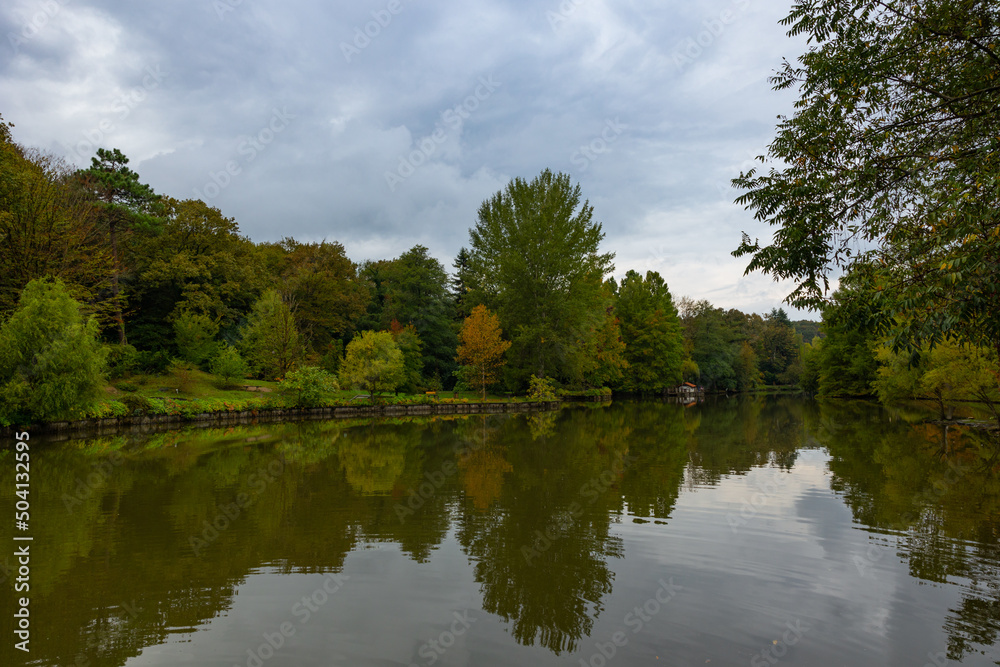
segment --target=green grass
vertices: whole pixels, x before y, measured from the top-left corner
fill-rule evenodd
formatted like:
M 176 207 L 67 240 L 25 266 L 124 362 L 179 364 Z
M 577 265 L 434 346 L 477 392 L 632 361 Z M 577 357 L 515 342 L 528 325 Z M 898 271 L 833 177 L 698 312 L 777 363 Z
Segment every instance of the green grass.
M 87 416 L 91 418 L 123 417 L 138 414 L 172 414 L 189 417 L 202 413 L 295 407 L 295 393 L 281 390 L 281 383 L 256 380 L 240 380 L 233 386 L 226 386 L 220 378 L 196 369 L 174 368 L 164 375 L 135 375 L 118 380 L 107 388 L 107 395 Z M 376 397 L 376 403 L 383 404 L 473 403 L 482 400 L 477 392 L 440 391 L 435 394 L 385 394 Z M 327 407 L 371 405 L 365 391 L 344 389 L 330 395 L 323 405 Z M 528 399 L 522 398 L 509 398 L 504 395 L 487 394 L 487 402 L 520 402 Z M 248 391 L 247 386 L 261 387 L 271 391 Z

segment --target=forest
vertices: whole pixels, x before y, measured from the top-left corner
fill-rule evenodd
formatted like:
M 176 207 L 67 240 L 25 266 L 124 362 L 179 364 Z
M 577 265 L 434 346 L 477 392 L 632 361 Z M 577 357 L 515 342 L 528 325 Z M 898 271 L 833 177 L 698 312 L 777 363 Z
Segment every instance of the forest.
M 927 400 L 948 420 L 966 402 L 983 406 L 1000 426 L 1000 205 L 1000 140 L 996 135 L 996 7 L 974 3 L 962 9 L 847 12 L 820 1 L 798 3 L 784 22 L 791 34 L 809 34 L 820 46 L 781 68 L 772 79 L 775 90 L 799 90 L 794 116 L 780 117 L 775 137 L 755 167 L 733 179 L 737 202 L 773 231 L 764 242 L 745 233 L 733 256 L 750 258 L 747 268 L 793 284 L 787 304 L 819 313 L 822 322 L 792 322 L 780 307 L 762 316 L 673 295 L 658 272 L 617 271 L 592 207 L 568 175 L 545 170 L 530 180 L 515 178 L 477 210 L 468 240 L 449 269 L 420 244 L 394 258 L 354 260 L 337 241 L 255 241 L 242 234 L 236 220 L 200 200 L 179 200 L 152 190 L 118 149 L 99 149 L 86 170 L 14 141 L 11 124 L 0 121 L 0 414 L 2 424 L 178 409 L 138 390 L 143 384 L 167 384 L 177 397 L 197 379 L 233 391 L 276 382 L 285 405 L 322 406 L 361 390 L 372 400 L 390 393 L 426 398 L 428 392 L 489 392 L 553 399 L 557 394 L 660 393 L 685 381 L 722 394 L 785 386 L 823 397 L 876 396 L 882 401 Z M 232 393 L 201 409 L 231 409 Z
M 237 221 L 199 200 L 178 200 L 152 191 L 119 150 L 100 149 L 88 169 L 76 169 L 48 154 L 18 145 L 4 123 L 0 148 L 0 279 L 0 383 L 5 421 L 77 417 L 118 387 L 130 394 L 131 378 L 201 371 L 217 377 L 222 386 L 235 387 L 248 378 L 284 382 L 303 404 L 319 404 L 337 388 L 412 394 L 456 389 L 524 394 L 534 378 L 544 391 L 657 393 L 687 380 L 711 391 L 749 391 L 765 385 L 796 385 L 801 369 L 802 336 L 794 328 L 815 332 L 815 322 L 792 323 L 780 308 L 762 317 L 674 296 L 659 273 L 628 271 L 619 282 L 612 278 L 614 254 L 600 248 L 605 233 L 569 176 L 545 171 L 532 181 L 517 179 L 481 206 L 467 246 L 458 253 L 450 272 L 420 244 L 392 259 L 354 261 L 336 240 L 256 242 L 241 234 Z

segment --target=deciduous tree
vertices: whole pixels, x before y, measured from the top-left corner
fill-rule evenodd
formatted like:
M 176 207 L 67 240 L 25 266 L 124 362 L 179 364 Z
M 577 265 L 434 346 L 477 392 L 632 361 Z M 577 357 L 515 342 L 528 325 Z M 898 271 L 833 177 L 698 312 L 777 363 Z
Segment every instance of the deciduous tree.
M 581 202 L 580 185 L 573 186 L 568 175 L 546 170 L 530 182 L 518 177 L 481 205 L 475 227 L 470 230 L 471 244 L 468 262 L 470 281 L 475 290 L 474 298 L 497 312 L 504 327 L 513 340 L 509 357 L 514 385 L 524 386 L 529 375 L 567 377 L 570 352 L 597 330 L 604 315 L 602 285 L 605 278 L 613 269 L 613 253 L 601 253 L 599 247 L 604 236 L 600 223 L 593 221 L 593 209 L 586 200 Z
M 302 351 L 301 339 L 297 327 L 293 310 L 278 291 L 273 289 L 266 291 L 254 305 L 240 345 L 241 352 L 257 372 L 268 378 L 284 377 L 300 359 Z
M 58 279 L 32 280 L 24 289 L 17 309 L 0 328 L 0 422 L 9 423 L 18 418 L 51 421 L 81 417 L 100 395 L 106 354 L 97 339 L 98 325 L 94 317 L 84 318 L 80 305 L 71 297 L 65 285 Z
M 480 391 L 484 401 L 487 388 L 499 381 L 499 371 L 506 363 L 503 358 L 504 354 L 510 347 L 511 343 L 502 339 L 502 333 L 499 318 L 483 305 L 477 305 L 464 321 L 458 336 L 459 346 L 457 350 L 459 363 L 463 365 L 462 374 L 466 382 Z
M 219 330 L 219 324 L 206 315 L 185 310 L 174 319 L 173 326 L 175 337 L 175 343 L 182 360 L 195 364 L 202 364 L 215 355 L 217 348 L 215 338 Z
M 796 306 L 819 307 L 826 297 L 831 276 L 848 269 L 863 288 L 852 295 L 862 320 L 895 348 L 912 350 L 950 338 L 1000 350 L 1000 163 L 1000 141 L 996 129 L 1000 121 L 1000 4 L 985 0 L 797 0 L 785 21 L 791 35 L 807 36 L 812 45 L 796 64 L 787 61 L 771 81 L 777 90 L 798 90 L 794 116 L 780 118 L 777 135 L 760 161 L 771 166 L 768 171 L 753 169 L 733 180 L 744 192 L 737 200 L 775 229 L 771 243 L 763 245 L 746 235 L 734 255 L 751 257 L 747 271 L 761 270 L 796 284 L 788 300 Z
M 341 377 L 343 385 L 350 387 L 358 387 L 368 391 L 370 399 L 374 400 L 376 394 L 395 390 L 398 385 L 403 382 L 405 368 L 403 354 L 389 332 L 364 331 L 347 345 L 345 359 L 341 367 Z
M 318 353 L 324 352 L 334 339 L 344 339 L 353 332 L 357 318 L 363 314 L 368 303 L 369 295 L 363 280 L 358 274 L 358 267 L 347 256 L 344 246 L 338 242 L 302 243 L 286 237 L 279 245 L 284 253 L 280 265 L 274 269 L 283 283 L 283 289 L 296 302 L 296 313 L 300 328 L 312 349 Z
M 235 329 L 273 279 L 265 271 L 262 255 L 250 240 L 242 235 L 235 220 L 224 216 L 221 211 L 198 200 L 168 200 L 164 202 L 165 216 L 160 233 L 141 237 L 135 245 L 134 258 L 135 280 L 124 284 L 131 289 L 134 313 L 129 319 L 131 340 L 138 348 L 157 349 L 172 342 L 164 334 L 163 321 L 175 321 L 185 311 L 203 314 L 217 322 L 224 337 L 233 338 Z
M 397 389 L 410 393 L 416 393 L 422 385 L 422 371 L 423 367 L 422 342 L 414 325 L 409 324 L 404 327 L 398 321 L 394 320 L 390 324 L 390 332 L 403 355 L 404 363 L 404 374 L 403 379 Z
M 110 253 L 103 235 L 97 224 L 96 209 L 81 191 L 70 184 L 72 171 L 68 164 L 56 157 L 13 144 L 7 126 L 0 118 L 0 267 L 0 317 L 10 314 L 16 307 L 21 291 L 31 280 L 52 276 L 61 278 L 74 298 L 88 302 L 110 286 Z
M 684 343 L 677 311 L 668 288 L 662 277 L 656 271 L 648 271 L 644 277 L 631 269 L 623 279 L 617 291 L 616 313 L 621 322 L 621 329 L 625 347 L 624 352 L 629 368 L 621 386 L 626 390 L 643 392 L 660 391 L 680 383 L 682 378 L 681 366 L 684 360 Z

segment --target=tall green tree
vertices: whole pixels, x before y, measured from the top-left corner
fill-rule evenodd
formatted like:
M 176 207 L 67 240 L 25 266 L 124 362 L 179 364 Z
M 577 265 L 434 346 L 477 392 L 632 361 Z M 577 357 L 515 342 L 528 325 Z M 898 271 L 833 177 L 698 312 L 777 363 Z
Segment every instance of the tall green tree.
M 629 368 L 629 363 L 625 355 L 626 347 L 621 329 L 621 322 L 615 308 L 615 293 L 617 286 L 613 279 L 609 279 L 604 285 L 605 299 L 604 316 L 591 335 L 587 345 L 582 345 L 576 352 L 581 379 L 580 383 L 585 389 L 619 386 Z
M 711 391 L 735 391 L 749 387 L 740 387 L 737 375 L 738 356 L 740 349 L 741 336 L 723 310 L 715 308 L 706 300 L 684 302 L 682 322 L 688 354 L 699 370 L 699 382 Z
M 219 329 L 218 323 L 206 315 L 186 310 L 173 320 L 173 326 L 176 345 L 181 358 L 186 361 L 195 364 L 203 364 L 216 355 L 218 345 L 215 339 Z
M 996 86 L 1000 65 L 1000 4 L 986 0 L 797 0 L 785 20 L 790 35 L 807 36 L 812 46 L 794 64 L 787 61 L 772 80 L 776 90 L 798 90 L 794 116 L 780 118 L 776 136 L 760 160 L 771 168 L 742 173 L 733 183 L 744 192 L 737 200 L 775 230 L 769 246 L 745 236 L 735 255 L 751 257 L 747 271 L 759 270 L 796 283 L 788 301 L 798 306 L 819 307 L 826 297 L 831 276 L 848 269 L 863 288 L 850 296 L 858 301 L 858 313 L 896 348 L 913 350 L 949 338 L 1000 350 L 1000 208 L 1000 86 Z
M 277 290 L 272 289 L 265 292 L 255 304 L 249 317 L 240 346 L 241 353 L 254 369 L 268 379 L 283 377 L 296 366 L 302 355 L 302 343 L 292 308 Z
M 677 310 L 665 281 L 658 272 L 648 270 L 644 277 L 634 270 L 629 270 L 618 288 L 615 311 L 620 321 L 622 336 L 625 347 L 624 352 L 629 368 L 622 383 L 622 388 L 629 391 L 654 392 L 678 385 L 682 379 L 681 367 L 684 360 L 684 342 Z
M 347 257 L 344 246 L 338 242 L 302 243 L 286 237 L 279 245 L 284 254 L 275 271 L 282 281 L 283 289 L 296 304 L 296 313 L 300 328 L 310 347 L 317 354 L 324 353 L 335 339 L 341 340 L 353 333 L 356 321 L 365 311 L 369 298 L 368 290 L 358 272 L 358 266 Z
M 42 152 L 23 148 L 11 142 L 8 127 L 0 119 L 0 129 L 4 130 L 0 139 L 0 267 L 0 317 L 10 314 L 16 306 L 21 292 L 31 280 L 53 275 L 61 278 L 75 298 L 89 302 L 109 287 L 110 253 L 96 219 L 96 209 L 80 189 L 70 183 L 72 171 L 64 161 Z
M 826 396 L 867 396 L 872 394 L 871 386 L 876 377 L 877 367 L 875 356 L 878 336 L 863 326 L 863 318 L 859 313 L 853 293 L 861 289 L 846 279 L 841 288 L 835 293 L 832 301 L 824 308 L 822 329 L 825 334 L 818 351 L 819 376 L 818 381 L 818 394 Z
M 470 294 L 473 290 L 470 273 L 470 255 L 467 248 L 462 246 L 453 264 L 455 271 L 450 281 L 451 295 L 455 310 L 455 319 L 460 321 L 469 316 L 472 310 L 477 304 L 471 303 Z
M 343 385 L 347 387 L 358 387 L 367 390 L 372 401 L 378 393 L 394 391 L 405 379 L 405 360 L 402 352 L 389 332 L 364 331 L 350 342 L 346 349 L 345 358 L 340 371 Z
M 0 423 L 12 423 L 15 419 L 60 420 L 81 417 L 101 393 L 106 353 L 97 339 L 99 326 L 93 317 L 85 318 L 78 302 L 74 300 L 64 284 L 59 279 L 38 279 L 30 282 L 23 291 L 17 309 L 0 328 Z
M 568 175 L 545 170 L 533 180 L 515 179 L 503 190 L 484 202 L 479 210 L 477 223 L 470 231 L 469 274 L 480 301 L 499 314 L 503 327 L 513 339 L 509 356 L 513 385 L 524 386 L 531 374 L 564 378 L 569 375 L 570 353 L 595 332 L 604 316 L 602 286 L 605 278 L 613 269 L 613 253 L 600 253 L 600 243 L 604 237 L 600 223 L 593 221 L 593 207 L 581 199 L 581 187 L 572 185 Z
M 235 330 L 271 281 L 260 253 L 251 241 L 241 234 L 237 222 L 199 200 L 165 199 L 164 204 L 164 219 L 159 233 L 142 237 L 134 244 L 134 267 L 136 278 L 131 286 L 133 313 L 129 320 L 131 340 L 137 347 L 156 350 L 170 344 L 169 331 L 163 327 L 163 321 L 173 322 L 185 312 L 201 314 L 218 323 L 224 338 L 235 340 Z
M 794 373 L 788 373 L 799 361 L 799 344 L 793 326 L 783 309 L 775 308 L 764 318 L 763 326 L 759 328 L 755 342 L 757 362 L 764 384 L 768 385 L 787 384 L 794 384 L 798 382 L 798 377 L 793 377 Z
M 122 271 L 122 254 L 119 246 L 121 236 L 133 230 L 152 231 L 158 229 L 161 222 L 162 209 L 160 199 L 149 185 L 140 182 L 139 175 L 128 167 L 129 159 L 117 148 L 110 150 L 99 148 L 89 169 L 78 172 L 81 184 L 92 194 L 100 208 L 99 218 L 107 230 L 112 255 L 111 300 L 119 336 L 119 343 L 127 343 L 120 285 L 120 278 Z
M 424 384 L 422 373 L 423 365 L 422 342 L 414 325 L 409 324 L 404 327 L 398 321 L 394 320 L 390 325 L 390 332 L 403 355 L 404 367 L 403 379 L 397 387 L 397 391 L 401 390 L 407 393 L 417 393 Z
M 453 382 L 452 375 L 456 367 L 454 359 L 457 342 L 456 333 L 452 325 L 454 306 L 448 287 L 448 276 L 442 264 L 430 255 L 426 247 L 417 245 L 388 263 L 383 273 L 385 298 L 383 317 L 406 325 L 413 324 L 422 343 L 423 355 L 423 377 L 428 380 L 436 379 L 450 387 Z
M 363 282 L 368 289 L 368 297 L 365 310 L 358 318 L 355 324 L 356 331 L 371 330 L 375 331 L 387 329 L 391 321 L 386 312 L 390 276 L 391 260 L 382 259 L 380 260 L 367 260 L 361 263 L 359 270 L 359 274 Z

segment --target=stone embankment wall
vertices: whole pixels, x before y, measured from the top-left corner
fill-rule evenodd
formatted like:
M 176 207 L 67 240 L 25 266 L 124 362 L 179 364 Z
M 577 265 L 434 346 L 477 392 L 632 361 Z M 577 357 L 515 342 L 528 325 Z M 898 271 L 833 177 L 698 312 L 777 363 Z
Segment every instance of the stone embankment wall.
M 126 431 L 145 432 L 186 426 L 199 427 L 225 426 L 239 424 L 346 418 L 369 418 L 471 414 L 518 413 L 554 410 L 561 406 L 559 401 L 546 402 L 492 403 L 473 402 L 400 405 L 353 406 L 321 408 L 292 408 L 203 413 L 188 417 L 177 415 L 145 415 L 128 417 L 45 423 L 0 429 L 0 436 L 9 436 L 16 432 L 27 431 L 32 434 L 91 435 Z

